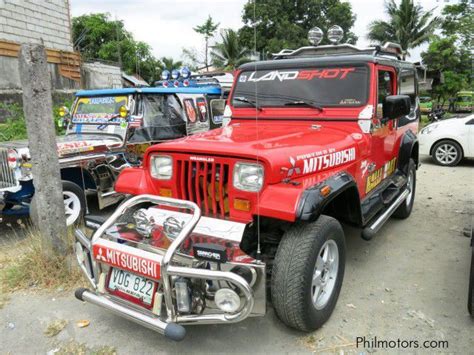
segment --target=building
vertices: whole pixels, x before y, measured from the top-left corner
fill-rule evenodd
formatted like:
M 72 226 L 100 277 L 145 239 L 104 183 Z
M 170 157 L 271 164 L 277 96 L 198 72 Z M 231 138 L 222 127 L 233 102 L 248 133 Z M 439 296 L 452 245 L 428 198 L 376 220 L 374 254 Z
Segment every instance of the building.
M 0 102 L 21 102 L 21 86 L 18 65 L 18 54 L 22 43 L 43 43 L 47 50 L 47 60 L 50 66 L 51 80 L 54 97 L 68 95 L 73 91 L 81 87 L 80 54 L 73 51 L 73 45 L 71 39 L 71 26 L 69 0 L 0 0 Z

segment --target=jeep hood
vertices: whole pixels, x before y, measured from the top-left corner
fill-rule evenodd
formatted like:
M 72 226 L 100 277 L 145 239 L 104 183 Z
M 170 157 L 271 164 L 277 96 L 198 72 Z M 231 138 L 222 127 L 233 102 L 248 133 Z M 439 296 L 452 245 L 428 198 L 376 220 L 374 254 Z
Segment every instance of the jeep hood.
M 243 159 L 263 161 L 267 167 L 273 170 L 274 174 L 289 175 L 285 172 L 294 167 L 299 167 L 303 175 L 304 159 L 347 150 L 352 148 L 354 155 L 358 153 L 358 141 L 364 140 L 364 136 L 361 132 L 356 122 L 318 122 L 314 121 L 280 122 L 267 120 L 258 122 L 252 121 L 240 121 L 231 125 L 171 142 L 164 143 L 149 149 L 148 154 L 152 152 L 176 152 L 195 155 L 234 157 Z
M 79 136 L 75 135 L 64 136 L 56 137 L 58 156 L 61 158 L 72 156 L 87 154 L 104 152 L 112 149 L 122 147 L 122 142 L 112 138 L 107 137 L 93 136 L 89 137 L 86 135 Z M 15 149 L 20 155 L 25 156 L 29 159 L 30 157 L 27 140 L 23 140 L 19 141 L 9 141 L 0 143 L 0 148 Z

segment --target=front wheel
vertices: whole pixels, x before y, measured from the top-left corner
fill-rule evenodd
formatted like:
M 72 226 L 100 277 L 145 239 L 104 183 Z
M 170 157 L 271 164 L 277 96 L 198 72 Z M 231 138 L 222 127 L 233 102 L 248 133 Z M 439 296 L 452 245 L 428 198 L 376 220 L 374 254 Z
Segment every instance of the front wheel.
M 63 196 L 65 211 L 66 221 L 66 225 L 70 226 L 78 224 L 84 216 L 86 208 L 86 200 L 84 191 L 78 185 L 68 181 L 62 181 L 63 192 Z M 33 197 L 30 206 L 30 217 L 34 225 L 38 225 L 38 216 L 36 210 L 36 204 Z
M 472 249 L 471 263 L 470 278 L 469 282 L 468 299 L 468 309 L 470 314 L 474 317 L 474 246 L 473 244 Z
M 394 218 L 404 219 L 408 218 L 412 211 L 414 203 L 415 198 L 416 186 L 416 164 L 414 160 L 410 158 L 408 169 L 407 181 L 406 188 L 410 191 L 406 199 L 397 209 L 393 214 Z
M 277 315 L 287 326 L 304 331 L 312 331 L 318 329 L 328 320 L 334 309 L 341 289 L 344 274 L 345 262 L 345 242 L 343 230 L 338 221 L 331 217 L 322 215 L 314 223 L 297 223 L 285 233 L 278 248 L 272 270 L 271 289 L 272 302 Z

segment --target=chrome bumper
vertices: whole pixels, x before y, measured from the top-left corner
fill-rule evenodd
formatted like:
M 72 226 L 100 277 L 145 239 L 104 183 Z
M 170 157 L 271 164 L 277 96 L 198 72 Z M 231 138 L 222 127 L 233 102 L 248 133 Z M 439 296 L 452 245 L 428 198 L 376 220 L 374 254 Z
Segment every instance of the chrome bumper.
M 200 233 L 209 225 L 209 218 L 203 217 L 201 220 L 201 212 L 198 206 L 192 202 L 185 201 L 149 195 L 141 195 L 132 198 L 121 205 L 104 224 L 99 227 L 90 240 L 82 231 L 76 229 L 76 253 L 79 264 L 94 290 L 78 289 L 75 296 L 80 300 L 98 305 L 135 322 L 160 333 L 173 340 L 181 340 L 185 335 L 185 331 L 181 324 L 203 324 L 232 323 L 242 321 L 250 315 L 265 315 L 265 266 L 262 262 L 249 267 L 259 269 L 261 277 L 261 283 L 258 288 L 258 307 L 255 307 L 256 299 L 254 290 L 244 278 L 231 271 L 212 270 L 183 266 L 173 264 L 176 259 L 182 258 L 182 255 L 177 255 L 177 251 L 185 240 L 196 230 Z M 169 247 L 163 254 L 154 256 L 161 266 L 161 276 L 159 280 L 162 284 L 165 312 L 151 312 L 111 295 L 104 291 L 103 284 L 106 276 L 101 277 L 101 263 L 93 258 L 92 251 L 95 243 L 99 244 L 104 242 L 103 235 L 128 208 L 144 202 L 148 202 L 176 208 L 191 210 L 193 213 Z M 177 276 L 186 278 L 223 281 L 231 284 L 239 290 L 244 304 L 237 313 L 190 314 L 178 314 L 173 298 L 172 277 Z M 135 248 L 121 245 L 120 248 Z M 158 315 L 166 313 L 164 318 Z

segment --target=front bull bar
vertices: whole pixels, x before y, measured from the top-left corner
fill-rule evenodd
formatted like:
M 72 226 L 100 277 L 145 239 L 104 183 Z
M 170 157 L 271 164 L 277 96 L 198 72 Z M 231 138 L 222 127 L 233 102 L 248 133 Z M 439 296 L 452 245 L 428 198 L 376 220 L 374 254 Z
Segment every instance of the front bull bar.
M 178 341 L 183 339 L 186 333 L 185 329 L 179 324 L 203 324 L 232 323 L 241 321 L 249 316 L 254 306 L 254 297 L 252 288 L 244 278 L 234 273 L 227 271 L 219 271 L 170 265 L 174 256 L 181 245 L 191 234 L 201 218 L 201 210 L 195 203 L 187 201 L 151 195 L 138 195 L 124 202 L 95 232 L 90 243 L 80 230 L 75 230 L 76 237 L 83 247 L 92 251 L 92 247 L 127 209 L 140 203 L 149 202 L 170 207 L 191 210 L 193 213 L 190 221 L 186 223 L 165 253 L 161 262 L 161 279 L 163 283 L 163 291 L 167 316 L 166 321 L 162 321 L 159 317 L 155 317 L 136 310 L 127 304 L 116 301 L 114 298 L 85 289 L 77 289 L 75 295 L 79 300 L 95 304 L 164 335 L 168 338 Z M 178 276 L 211 280 L 227 281 L 238 287 L 245 299 L 244 305 L 240 311 L 232 314 L 182 315 L 177 315 L 173 302 L 171 280 L 171 276 Z M 97 290 L 96 280 L 87 275 L 88 279 Z M 95 275 L 97 275 L 97 265 L 93 266 Z M 82 268 L 86 274 L 86 269 Z

